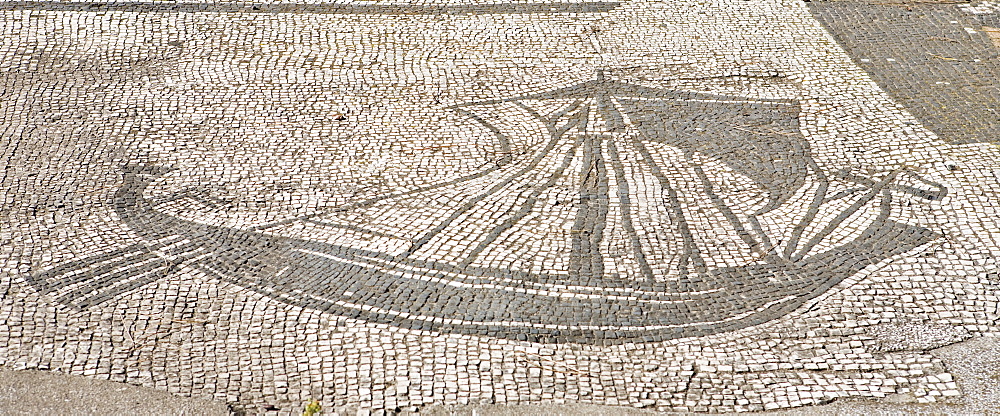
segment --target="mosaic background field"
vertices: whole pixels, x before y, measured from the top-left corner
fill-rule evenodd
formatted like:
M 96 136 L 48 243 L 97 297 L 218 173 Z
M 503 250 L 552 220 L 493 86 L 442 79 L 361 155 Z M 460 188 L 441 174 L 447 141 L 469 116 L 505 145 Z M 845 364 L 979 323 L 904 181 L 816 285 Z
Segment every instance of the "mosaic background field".
M 969 104 L 970 129 L 953 130 L 955 113 L 936 113 L 888 83 L 887 71 L 851 58 L 802 3 L 795 1 L 629 2 L 612 3 L 351 6 L 188 2 L 167 10 L 145 3 L 92 6 L 40 2 L 2 3 L 0 56 L 3 178 L 0 241 L 0 365 L 87 375 L 220 400 L 252 413 L 296 411 L 307 398 L 379 411 L 408 410 L 431 404 L 576 402 L 694 411 L 748 411 L 812 405 L 852 396 L 932 403 L 962 394 L 946 367 L 927 350 L 977 336 L 996 336 L 999 158 L 986 107 Z M 356 296 L 357 314 L 344 308 L 377 259 L 385 270 L 471 282 L 508 277 L 519 290 L 383 290 L 383 298 Z M 754 290 L 734 290 L 693 303 L 707 312 L 663 308 L 662 318 L 637 306 L 701 278 L 724 276 L 725 289 L 749 281 Z M 656 296 L 614 297 L 603 291 L 595 307 L 584 310 L 553 301 L 536 309 L 512 307 L 509 299 L 561 299 L 560 295 L 523 290 L 544 283 L 577 296 L 581 282 L 606 290 L 645 287 Z M 337 265 L 295 266 L 284 282 L 285 246 L 339 258 Z M 707 313 L 743 316 L 726 310 L 759 312 L 760 318 L 729 327 L 709 323 Z M 338 270 L 345 254 L 329 247 L 374 251 L 359 268 Z M 698 330 L 649 331 L 672 318 L 698 322 Z M 455 324 L 445 319 L 491 312 L 494 324 Z M 798 256 L 789 240 L 798 232 L 816 243 Z M 344 210 L 350 203 L 403 194 L 388 203 Z M 761 220 L 761 231 L 740 231 L 731 218 Z M 517 316 L 539 330 L 500 330 Z M 782 116 L 762 103 L 794 103 L 792 115 Z M 798 302 L 785 310 L 758 300 L 768 296 Z M 482 193 L 502 178 L 523 188 Z M 828 192 L 827 210 L 809 207 L 821 188 Z M 653 247 L 646 276 L 636 247 Z M 748 244 L 745 234 L 771 236 L 772 244 Z M 667 202 L 666 182 L 681 190 L 674 206 Z M 613 324 L 631 328 L 609 334 L 590 327 Z M 629 232 L 624 207 L 636 207 L 634 225 Z M 536 156 L 541 168 L 514 176 Z M 615 239 L 631 256 L 611 257 Z M 808 273 L 799 271 L 809 259 L 823 259 Z M 472 207 L 468 194 L 495 205 Z M 403 311 L 436 320 L 399 319 Z M 479 245 L 482 258 L 462 260 Z M 580 239 L 603 228 L 608 237 Z M 462 179 L 486 171 L 481 183 Z M 476 275 L 468 270 L 512 272 Z M 694 230 L 685 240 L 680 223 Z

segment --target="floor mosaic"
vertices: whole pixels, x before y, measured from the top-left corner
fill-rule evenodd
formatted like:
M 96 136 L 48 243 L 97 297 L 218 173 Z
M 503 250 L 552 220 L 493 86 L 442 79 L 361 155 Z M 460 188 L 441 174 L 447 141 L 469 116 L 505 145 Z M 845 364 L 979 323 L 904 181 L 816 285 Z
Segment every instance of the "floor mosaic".
M 840 2 L 816 4 L 790 0 L 630 1 L 613 2 L 154 2 L 0 1 L 0 157 L 5 163 L 0 226 L 0 365 L 46 369 L 159 388 L 176 394 L 215 398 L 248 413 L 297 413 L 308 398 L 388 414 L 432 404 L 578 402 L 682 411 L 760 411 L 863 397 L 929 404 L 962 395 L 958 383 L 929 349 L 998 332 L 1000 150 L 995 139 L 995 49 L 988 39 L 994 3 L 925 6 L 924 13 L 964 21 L 940 36 L 976 36 L 977 43 L 917 55 L 922 44 L 879 43 L 880 25 L 853 32 L 843 25 L 866 16 Z M 897 23 L 904 7 L 872 5 Z

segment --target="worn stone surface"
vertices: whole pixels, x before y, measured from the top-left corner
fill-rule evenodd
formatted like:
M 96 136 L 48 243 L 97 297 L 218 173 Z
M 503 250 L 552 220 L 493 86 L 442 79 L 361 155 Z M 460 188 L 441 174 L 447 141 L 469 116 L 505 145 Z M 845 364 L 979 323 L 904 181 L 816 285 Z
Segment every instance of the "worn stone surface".
M 44 371 L 15 371 L 0 367 L 0 415 L 13 416 L 29 414 L 88 415 L 161 414 L 212 416 L 231 414 L 225 403 L 212 400 L 179 397 L 162 391 L 103 380 L 96 380 L 78 375 L 67 375 Z
M 999 161 L 986 77 L 987 65 L 993 3 L 927 6 L 934 20 L 958 15 L 979 38 L 959 40 L 962 64 L 947 68 L 913 57 L 917 45 L 850 37 L 828 22 L 871 8 L 887 16 L 885 25 L 910 17 L 879 5 L 836 3 L 809 6 L 798 1 L 634 2 L 322 2 L 295 3 L 0 2 L 0 107 L 4 190 L 0 219 L 0 365 L 53 370 L 219 400 L 247 413 L 296 412 L 312 397 L 331 407 L 407 412 L 429 405 L 577 403 L 681 411 L 761 411 L 869 397 L 937 404 L 961 395 L 953 376 L 929 349 L 996 333 Z M 932 110 L 955 102 L 980 83 L 987 86 L 959 112 Z M 979 70 L 953 89 L 927 81 L 962 77 Z M 904 70 L 861 60 L 868 56 L 905 63 Z M 900 33 L 877 21 L 866 33 Z
M 953 4 L 932 2 L 912 4 L 900 3 L 816 2 L 809 5 L 811 11 L 846 49 L 850 50 L 855 62 L 870 74 L 873 80 L 941 139 L 955 143 L 996 142 L 1000 132 L 1000 85 L 995 81 L 1000 74 L 1000 49 L 990 39 L 991 30 L 999 26 L 1000 19 L 992 3 Z

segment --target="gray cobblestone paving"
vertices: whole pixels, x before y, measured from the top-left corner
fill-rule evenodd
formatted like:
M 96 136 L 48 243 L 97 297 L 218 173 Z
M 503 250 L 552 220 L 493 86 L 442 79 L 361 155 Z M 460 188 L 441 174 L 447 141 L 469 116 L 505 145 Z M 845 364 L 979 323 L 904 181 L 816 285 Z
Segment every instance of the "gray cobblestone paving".
M 332 407 L 357 407 L 383 413 L 428 405 L 582 403 L 700 412 L 773 410 L 854 398 L 947 403 L 963 393 L 941 360 L 927 350 L 979 336 L 996 336 L 999 150 L 990 136 L 990 91 L 996 91 L 983 72 L 989 68 L 963 62 L 942 72 L 939 61 L 925 66 L 934 73 L 923 78 L 911 52 L 922 44 L 872 43 L 848 39 L 829 23 L 843 15 L 861 18 L 839 5 L 808 6 L 797 1 L 621 2 L 0 2 L 0 117 L 2 117 L 3 206 L 0 208 L 0 366 L 52 370 L 152 387 L 185 396 L 214 398 L 251 413 L 295 413 L 312 397 Z M 990 86 L 975 101 L 949 90 L 935 97 L 924 81 L 976 68 L 970 85 Z M 993 3 L 932 6 L 934 18 L 977 19 L 988 27 Z M 906 71 L 866 63 L 858 56 L 896 51 L 908 65 Z M 985 29 L 954 53 L 995 55 Z M 934 112 L 935 106 L 964 102 L 961 112 Z M 897 9 L 876 8 L 895 20 Z
M 882 88 L 920 120 L 922 124 L 943 139 L 957 143 L 996 142 L 1000 136 L 1000 86 L 995 81 L 1000 75 L 1000 51 L 989 38 L 989 29 L 1000 26 L 999 16 L 987 5 L 972 12 L 955 4 L 922 3 L 904 6 L 888 4 L 860 4 L 853 2 L 810 3 L 810 9 L 844 47 L 852 52 L 852 57 Z

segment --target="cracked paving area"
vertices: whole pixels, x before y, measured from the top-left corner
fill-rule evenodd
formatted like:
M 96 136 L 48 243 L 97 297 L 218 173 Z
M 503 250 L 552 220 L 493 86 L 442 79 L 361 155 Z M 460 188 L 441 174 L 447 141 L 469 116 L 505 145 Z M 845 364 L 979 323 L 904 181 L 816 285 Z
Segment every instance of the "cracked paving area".
M 0 1 L 0 349 L 0 366 L 68 373 L 150 387 L 183 396 L 213 398 L 247 413 L 297 413 L 306 400 L 386 414 L 434 405 L 571 403 L 628 406 L 668 411 L 729 412 L 774 410 L 862 398 L 908 403 L 945 403 L 964 395 L 956 379 L 931 349 L 998 333 L 1000 149 L 997 145 L 995 63 L 997 3 L 935 4 L 926 18 L 880 4 L 863 14 L 841 2 L 805 4 L 797 0 L 448 2 L 316 1 L 296 3 Z M 876 12 L 887 19 L 963 19 L 920 42 L 962 41 L 965 49 L 916 51 L 922 43 L 880 43 L 878 22 L 861 33 L 837 26 Z M 922 101 L 916 87 L 940 91 Z M 926 88 L 913 73 L 938 82 Z

